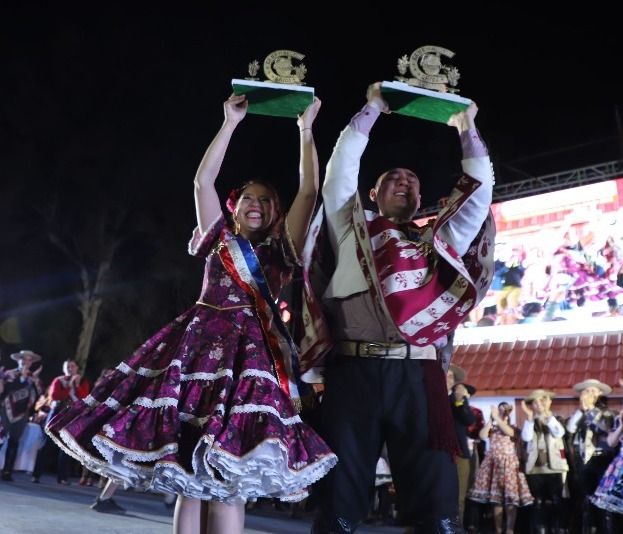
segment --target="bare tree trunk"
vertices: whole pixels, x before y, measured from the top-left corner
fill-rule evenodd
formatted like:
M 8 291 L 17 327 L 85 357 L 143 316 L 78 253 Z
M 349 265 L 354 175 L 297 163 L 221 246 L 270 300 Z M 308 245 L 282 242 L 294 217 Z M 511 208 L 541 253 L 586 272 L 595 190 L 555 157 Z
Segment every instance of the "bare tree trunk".
M 113 258 L 120 245 L 122 238 L 117 238 L 111 227 L 115 229 L 119 227 L 119 219 L 112 217 L 113 224 L 108 212 L 104 211 L 99 217 L 94 220 L 95 231 L 89 234 L 89 239 L 98 244 L 94 253 L 90 254 L 85 253 L 86 248 L 72 234 L 53 231 L 54 225 L 50 224 L 49 238 L 53 244 L 60 248 L 78 269 L 81 281 L 81 289 L 77 292 L 78 305 L 82 318 L 82 324 L 74 358 L 83 371 L 87 368 L 92 343 L 96 328 L 98 315 L 103 301 Z M 48 217 L 48 221 L 55 222 L 54 209 Z M 97 269 L 94 275 L 89 269 L 95 262 Z M 57 204 L 52 204 L 55 209 Z
M 115 241 L 108 243 L 103 252 L 104 259 L 101 262 L 94 278 L 91 278 L 88 274 L 86 266 L 81 266 L 81 276 L 83 285 L 83 289 L 79 296 L 79 307 L 82 317 L 82 325 L 78 341 L 75 358 L 81 369 L 85 370 L 87 365 L 98 316 L 103 300 L 103 289 L 105 288 L 113 257 L 118 245 Z
M 82 324 L 76 351 L 75 359 L 82 370 L 86 369 L 99 312 L 102 302 L 101 298 L 85 299 L 80 303 L 80 310 L 82 317 Z

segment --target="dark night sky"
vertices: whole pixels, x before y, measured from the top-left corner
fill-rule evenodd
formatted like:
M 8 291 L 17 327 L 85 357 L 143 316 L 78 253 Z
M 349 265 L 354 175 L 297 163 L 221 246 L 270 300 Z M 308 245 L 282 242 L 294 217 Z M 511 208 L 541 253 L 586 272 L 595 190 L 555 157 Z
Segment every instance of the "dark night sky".
M 153 165 L 134 178 L 152 187 L 154 196 L 189 193 L 182 179 L 191 178 L 202 152 L 222 120 L 222 101 L 230 94 L 230 78 L 244 78 L 249 60 L 261 60 L 272 50 L 287 48 L 306 54 L 307 82 L 324 102 L 315 130 L 322 163 L 326 162 L 338 133 L 364 101 L 366 86 L 372 81 L 394 78 L 397 58 L 426 43 L 443 46 L 457 53 L 449 62 L 461 70 L 460 94 L 476 100 L 481 110 L 477 122 L 489 145 L 501 183 L 518 178 L 504 165 L 536 175 L 575 167 L 566 149 L 617 135 L 616 107 L 623 99 L 617 80 L 623 41 L 613 16 L 584 14 L 549 21 L 541 14 L 487 15 L 486 19 L 473 24 L 451 16 L 453 9 L 441 10 L 437 17 L 414 17 L 396 10 L 386 16 L 375 11 L 336 19 L 319 9 L 303 15 L 288 3 L 264 13 L 253 1 L 248 7 L 222 8 L 136 7 L 88 9 L 84 3 L 79 9 L 22 5 L 3 17 L 3 130 L 12 148 L 36 143 L 48 160 L 57 156 L 53 146 L 81 133 L 79 141 L 95 158 L 114 159 L 116 154 L 98 149 L 99 137 L 116 136 L 153 153 Z M 287 119 L 250 116 L 234 138 L 234 178 L 274 169 L 281 181 L 297 153 L 291 154 L 293 124 Z M 376 129 L 369 149 L 375 156 L 388 148 L 390 155 L 379 159 L 380 169 L 390 164 L 385 161 L 400 151 L 392 145 L 413 141 L 424 154 L 436 151 L 437 144 L 452 145 L 454 131 L 441 124 L 419 123 L 394 115 Z M 424 180 L 424 196 L 434 200 L 446 191 L 433 180 Z M 2 160 L 10 172 L 28 172 L 20 158 L 10 154 Z M 49 183 L 49 173 L 44 168 L 38 177 Z M 540 158 L 564 150 L 560 157 Z
M 191 181 L 202 154 L 223 120 L 222 102 L 231 94 L 231 78 L 245 78 L 248 63 L 278 49 L 296 50 L 306 55 L 307 82 L 323 102 L 314 130 L 323 169 L 341 129 L 364 102 L 367 84 L 397 76 L 396 59 L 426 44 L 443 46 L 457 53 L 449 62 L 461 71 L 460 94 L 476 101 L 480 109 L 476 122 L 492 153 L 498 184 L 620 158 L 617 110 L 623 103 L 619 82 L 623 39 L 615 15 L 582 13 L 548 18 L 539 13 L 487 12 L 463 19 L 471 3 L 462 8 L 429 6 L 414 15 L 389 6 L 339 17 L 311 4 L 306 14 L 294 3 L 271 3 L 270 12 L 262 11 L 260 1 L 214 7 L 215 2 L 193 3 L 124 3 L 122 8 L 85 3 L 23 3 L 2 9 L 0 16 L 0 211 L 1 277 L 0 312 L 7 315 L 34 305 L 63 274 L 62 263 L 43 250 L 36 214 L 54 195 L 74 212 L 73 224 L 90 219 L 94 202 L 102 198 L 94 183 L 110 184 L 106 193 L 116 206 L 128 202 L 132 211 L 150 216 L 148 229 L 134 239 L 148 248 L 167 247 L 170 257 L 152 267 L 162 272 L 186 254 L 186 244 L 195 223 Z M 443 125 L 394 115 L 382 116 L 374 129 L 362 171 L 369 183 L 387 166 L 408 165 L 421 175 L 425 203 L 432 204 L 448 192 L 459 155 L 455 130 Z M 295 120 L 248 115 L 235 133 L 219 184 L 224 191 L 245 178 L 259 175 L 278 184 L 287 200 L 297 182 L 298 136 Z M 198 290 L 200 282 L 193 271 L 191 281 Z

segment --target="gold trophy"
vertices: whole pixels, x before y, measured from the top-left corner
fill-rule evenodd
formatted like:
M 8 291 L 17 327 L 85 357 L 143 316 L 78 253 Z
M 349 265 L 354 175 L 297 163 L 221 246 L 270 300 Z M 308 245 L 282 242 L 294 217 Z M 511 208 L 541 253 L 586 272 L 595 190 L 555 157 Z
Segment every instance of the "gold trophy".
M 276 50 L 268 55 L 263 62 L 263 70 L 266 80 L 260 80 L 257 76 L 261 66 L 258 61 L 254 60 L 248 64 L 249 77 L 242 79 L 232 79 L 232 87 L 235 95 L 245 94 L 249 103 L 248 112 L 263 115 L 297 118 L 299 114 L 303 113 L 309 104 L 313 102 L 314 94 L 314 88 L 306 86 L 303 81 L 307 73 L 307 67 L 301 62 L 305 56 L 297 52 L 289 50 Z
M 415 50 L 409 58 L 406 54 L 398 59 L 398 70 L 400 75 L 395 77 L 395 81 L 383 81 L 381 87 L 381 91 L 392 112 L 442 123 L 446 123 L 453 114 L 465 110 L 471 103 L 470 99 L 459 96 L 457 86 L 460 76 L 458 68 L 442 63 L 442 57 L 452 58 L 455 53 L 447 49 L 437 46 L 427 45 Z M 407 71 L 412 75 L 406 78 Z

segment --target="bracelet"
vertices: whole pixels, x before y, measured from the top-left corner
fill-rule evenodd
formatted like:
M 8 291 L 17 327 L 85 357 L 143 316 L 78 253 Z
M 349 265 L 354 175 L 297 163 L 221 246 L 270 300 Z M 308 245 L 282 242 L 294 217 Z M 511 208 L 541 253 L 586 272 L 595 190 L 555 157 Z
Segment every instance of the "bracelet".
M 312 130 L 312 128 L 304 128 L 299 131 L 302 132 L 306 130 Z

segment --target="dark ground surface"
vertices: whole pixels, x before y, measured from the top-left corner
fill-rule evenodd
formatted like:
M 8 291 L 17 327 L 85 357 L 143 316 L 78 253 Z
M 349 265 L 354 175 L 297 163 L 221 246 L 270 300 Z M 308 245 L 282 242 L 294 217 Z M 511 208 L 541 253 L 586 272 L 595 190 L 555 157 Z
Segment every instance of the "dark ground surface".
M 30 482 L 31 476 L 23 471 L 13 474 L 14 482 L 0 482 L 0 534 L 173 534 L 173 509 L 166 508 L 162 495 L 124 490 L 118 490 L 114 496 L 115 501 L 127 510 L 125 515 L 102 514 L 89 508 L 101 490 L 96 487 L 79 486 L 77 478 L 72 478 L 69 486 L 60 485 L 53 474 L 44 474 L 39 485 Z M 246 515 L 245 534 L 309 534 L 312 517 L 310 512 L 303 513 L 303 519 L 290 519 L 288 507 L 280 511 L 276 510 L 268 503 L 262 503 L 259 509 L 249 510 Z M 398 527 L 363 525 L 356 534 L 402 534 L 403 529 Z
M 14 482 L 0 482 L 0 534 L 173 534 L 173 509 L 165 506 L 163 495 L 133 491 L 118 490 L 114 496 L 115 501 L 127 510 L 126 514 L 118 515 L 99 513 L 89 508 L 101 490 L 96 485 L 92 487 L 80 486 L 77 477 L 71 477 L 71 486 L 58 485 L 54 473 L 45 473 L 40 484 L 32 484 L 30 473 L 18 472 L 13 474 Z M 259 506 L 247 511 L 244 534 L 309 534 L 313 513 L 309 506 L 300 519 L 291 519 L 288 505 L 282 504 L 282 510 L 275 509 L 269 501 L 261 501 Z M 383 526 L 365 523 L 357 530 L 357 534 L 405 534 L 405 528 L 401 526 Z M 493 522 L 486 506 L 479 505 L 479 528 L 473 534 L 494 534 Z M 526 534 L 530 532 L 528 524 L 529 508 L 519 509 L 515 534 Z M 617 516 L 615 533 L 623 533 L 623 516 Z

